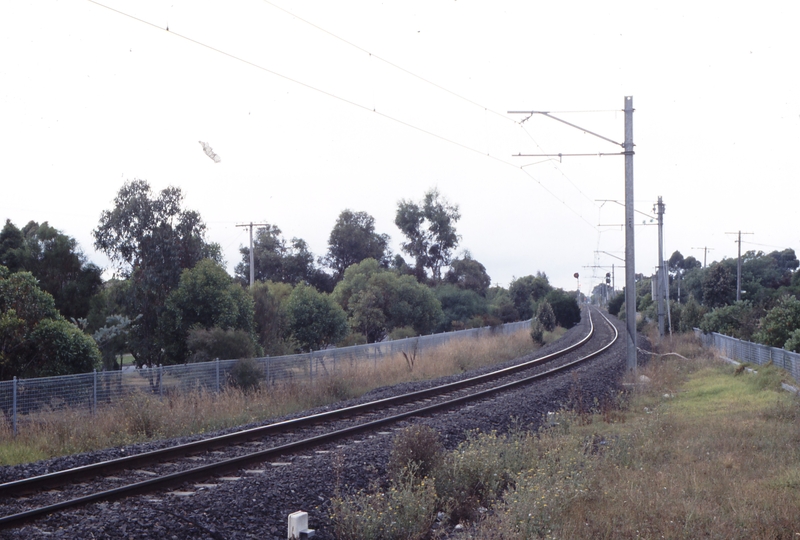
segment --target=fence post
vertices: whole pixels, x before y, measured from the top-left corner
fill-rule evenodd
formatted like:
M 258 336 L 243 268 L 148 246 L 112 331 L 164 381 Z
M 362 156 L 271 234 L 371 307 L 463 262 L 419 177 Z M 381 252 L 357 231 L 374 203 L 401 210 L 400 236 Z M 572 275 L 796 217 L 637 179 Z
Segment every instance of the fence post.
M 159 363 L 158 376 L 158 380 L 159 394 L 160 398 L 163 398 L 163 365 Z
M 97 410 L 97 371 L 95 368 L 93 371 L 93 391 L 92 414 L 96 416 Z
M 220 391 L 220 381 L 219 362 L 219 358 L 215 358 L 216 376 L 216 392 L 219 393 Z
M 266 379 L 269 386 L 270 383 L 270 357 L 266 357 Z
M 312 350 L 309 354 L 309 375 L 310 385 L 313 386 L 313 352 Z
M 12 397 L 13 405 L 12 404 L 13 412 L 13 434 L 15 438 L 17 434 L 17 392 L 18 380 L 15 375 L 13 378 L 13 399 Z

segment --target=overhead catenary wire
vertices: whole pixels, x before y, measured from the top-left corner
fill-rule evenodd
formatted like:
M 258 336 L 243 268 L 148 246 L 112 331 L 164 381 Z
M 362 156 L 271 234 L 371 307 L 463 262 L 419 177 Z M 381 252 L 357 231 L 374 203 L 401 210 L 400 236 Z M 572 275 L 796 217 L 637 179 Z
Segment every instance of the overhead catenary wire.
M 517 164 L 468 145 L 454 140 L 434 132 L 338 95 L 331 92 L 273 70 L 224 50 L 175 31 L 156 24 L 94 0 L 87 0 L 88 2 L 155 29 L 168 32 L 172 36 L 179 38 L 244 64 L 357 108 L 380 116 L 391 121 L 427 135 L 519 170 L 538 183 L 546 192 L 593 229 L 598 229 L 577 211 L 568 205 L 564 199 L 560 198 L 547 188 L 536 178 Z M 494 112 L 485 107 L 431 82 L 425 81 L 459 98 L 467 101 L 487 111 Z M 406 69 L 394 66 L 415 77 L 421 78 Z M 512 123 L 517 124 L 513 119 L 509 119 Z M 502 118 L 508 118 L 501 114 Z
M 367 54 L 372 58 L 376 59 L 421 81 L 466 102 L 504 119 L 511 122 L 515 123 L 517 122 L 505 114 L 494 110 L 471 99 L 457 93 L 411 71 L 389 60 L 385 59 L 362 47 L 320 26 L 301 17 L 290 11 L 267 0 L 261 0 L 265 3 L 330 36 L 358 50 Z

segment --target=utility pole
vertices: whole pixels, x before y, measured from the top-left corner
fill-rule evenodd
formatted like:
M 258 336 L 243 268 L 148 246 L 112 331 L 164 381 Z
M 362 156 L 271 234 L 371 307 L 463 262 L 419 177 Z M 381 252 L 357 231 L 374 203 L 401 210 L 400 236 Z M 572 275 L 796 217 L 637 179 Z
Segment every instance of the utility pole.
M 669 282 L 665 279 L 665 271 L 663 256 L 663 216 L 665 207 L 661 196 L 660 195 L 654 209 L 658 217 L 658 260 L 659 262 L 657 274 L 657 284 L 656 288 L 657 294 L 658 326 L 660 338 L 665 335 L 665 317 L 664 306 L 665 284 Z
M 713 248 L 710 248 L 706 246 L 704 247 L 693 247 L 690 249 L 700 249 L 704 250 L 704 260 L 703 267 L 705 268 L 707 265 L 707 255 L 708 251 L 713 251 Z
M 738 246 L 737 276 L 737 285 L 736 300 L 737 302 L 741 300 L 741 268 L 742 264 L 741 255 L 741 238 L 742 234 L 755 234 L 750 232 L 743 233 L 739 229 L 738 233 L 730 232 L 724 234 L 738 234 L 738 239 L 734 241 L 737 242 Z
M 571 123 L 555 117 L 546 111 L 508 111 L 509 114 L 529 114 L 528 119 L 535 114 L 542 115 L 624 148 L 623 152 L 613 153 L 571 154 L 516 154 L 517 157 L 555 157 L 625 155 L 625 209 L 626 219 L 625 232 L 626 248 L 625 252 L 626 268 L 626 316 L 627 338 L 627 368 L 635 374 L 637 369 L 636 326 L 636 305 L 635 276 L 633 202 L 633 157 L 634 153 L 633 132 L 633 96 L 625 96 L 624 103 L 625 124 L 624 129 L 624 143 L 620 143 Z
M 249 255 L 250 259 L 249 263 L 250 269 L 250 276 L 249 284 L 252 289 L 254 282 L 254 261 L 253 238 L 253 227 L 265 227 L 270 225 L 267 223 L 261 223 L 257 224 L 252 222 L 244 224 L 237 224 L 236 227 L 249 227 Z
M 633 158 L 634 154 L 633 131 L 633 96 L 626 96 L 624 101 L 625 127 L 624 151 L 625 159 L 625 210 L 626 218 L 625 237 L 626 251 L 625 255 L 626 265 L 626 314 L 627 338 L 627 368 L 636 375 L 638 365 L 637 358 L 636 313 L 635 266 L 634 229 Z

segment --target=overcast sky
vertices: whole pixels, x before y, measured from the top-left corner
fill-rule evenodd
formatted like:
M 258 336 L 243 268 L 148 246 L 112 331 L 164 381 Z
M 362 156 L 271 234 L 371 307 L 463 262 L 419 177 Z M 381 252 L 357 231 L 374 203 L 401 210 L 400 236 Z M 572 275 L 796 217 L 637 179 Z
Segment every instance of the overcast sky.
M 317 257 L 325 254 L 329 232 L 342 209 L 365 211 L 375 217 L 378 232 L 390 234 L 395 253 L 403 239 L 393 220 L 399 199 L 419 200 L 433 186 L 461 209 L 460 246 L 485 265 L 493 282 L 507 287 L 512 278 L 543 271 L 556 286 L 574 290 L 577 271 L 585 293 L 616 263 L 618 287 L 625 283 L 620 258 L 624 257 L 623 205 L 605 200 L 624 201 L 624 158 L 616 156 L 551 159 L 513 156 L 520 153 L 615 153 L 620 147 L 544 117 L 506 114 L 512 110 L 542 110 L 620 143 L 624 137 L 624 97 L 633 96 L 635 209 L 650 215 L 659 194 L 665 200 L 665 257 L 676 250 L 703 260 L 702 247 L 710 247 L 709 261 L 736 257 L 735 231 L 745 231 L 743 250 L 800 249 L 797 213 L 800 190 L 800 89 L 798 11 L 793 2 L 574 2 L 441 0 L 405 1 L 239 0 L 235 1 L 3 0 L 0 4 L 0 216 L 21 227 L 30 220 L 44 221 L 76 238 L 89 259 L 106 268 L 109 260 L 93 250 L 91 233 L 126 179 L 146 179 L 156 191 L 173 184 L 184 191 L 187 208 L 199 211 L 208 226 L 208 239 L 221 245 L 231 273 L 247 240 L 245 221 L 277 224 L 287 238 L 303 237 Z M 650 275 L 657 262 L 657 229 L 644 214 L 637 214 L 636 238 L 636 271 Z M 222 161 L 212 162 L 197 141 L 207 142 Z

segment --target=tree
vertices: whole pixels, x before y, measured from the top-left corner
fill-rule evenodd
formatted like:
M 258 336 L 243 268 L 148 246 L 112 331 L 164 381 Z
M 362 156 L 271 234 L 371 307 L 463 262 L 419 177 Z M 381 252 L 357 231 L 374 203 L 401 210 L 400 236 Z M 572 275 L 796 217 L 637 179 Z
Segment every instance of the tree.
M 328 241 L 328 252 L 322 262 L 334 271 L 337 283 L 343 277 L 345 269 L 368 258 L 376 259 L 383 267 L 388 267 L 391 259 L 391 252 L 388 246 L 390 239 L 388 235 L 375 233 L 375 219 L 365 212 L 356 212 L 346 209 L 339 216 L 330 234 Z
M 75 326 L 64 319 L 57 311 L 53 297 L 39 287 L 35 278 L 29 271 L 12 273 L 5 267 L 0 265 L 0 379 L 7 380 L 13 377 L 37 377 L 89 372 L 100 364 L 100 353 L 94 341 Z
M 7 219 L 5 225 L 0 233 L 0 265 L 5 266 L 10 272 L 16 272 L 20 270 L 24 270 L 24 261 L 25 255 L 24 250 L 25 240 L 21 230 L 14 225 L 9 218 Z
M 300 283 L 294 289 L 290 295 L 286 305 L 287 322 L 290 332 L 302 351 L 310 351 L 324 348 L 341 340 L 347 335 L 347 316 L 342 308 L 327 294 L 319 292 L 311 286 Z
M 134 180 L 125 183 L 116 196 L 113 209 L 102 212 L 99 225 L 92 233 L 95 239 L 95 247 L 106 254 L 116 266 L 120 275 L 132 281 L 125 300 L 126 314 L 132 318 L 141 315 L 131 331 L 130 347 L 138 365 L 155 365 L 163 362 L 162 345 L 157 338 L 157 328 L 169 293 L 178 284 L 182 270 L 191 268 L 199 261 L 206 258 L 221 261 L 219 245 L 205 242 L 205 225 L 197 212 L 182 209 L 183 194 L 179 188 L 167 187 L 154 198 L 149 185 L 145 180 Z
M 537 272 L 536 276 L 530 275 L 515 279 L 511 283 L 509 289 L 509 294 L 513 303 L 519 314 L 521 319 L 526 320 L 533 316 L 534 308 L 532 302 L 538 302 L 548 294 L 553 289 L 546 275 L 542 272 Z
M 552 289 L 545 297 L 546 302 L 550 304 L 558 325 L 564 328 L 570 328 L 581 321 L 581 314 L 579 305 L 574 294 L 566 292 L 560 289 Z
M 745 300 L 718 307 L 705 314 L 701 320 L 699 327 L 705 333 L 714 332 L 745 340 L 749 340 L 757 328 L 760 311 L 754 307 L 750 301 Z
M 429 333 L 436 327 L 442 315 L 441 306 L 431 290 L 418 282 L 413 276 L 405 275 L 399 276 L 394 272 L 382 268 L 375 259 L 366 259 L 357 265 L 353 265 L 346 270 L 343 279 L 337 284 L 332 296 L 343 308 L 348 315 L 348 322 L 352 330 L 364 334 L 370 343 L 381 340 L 394 329 L 407 326 L 412 327 L 417 334 Z
M 755 335 L 756 341 L 774 347 L 782 348 L 795 330 L 800 329 L 800 301 L 794 296 L 787 295 L 781 298 L 776 306 L 769 310 L 761 321 L 759 330 Z
M 557 321 L 551 305 L 545 300 L 540 302 L 537 309 L 536 318 L 542 325 L 545 331 L 551 332 L 555 329 Z
M 486 299 L 473 290 L 464 289 L 450 283 L 446 283 L 435 288 L 435 294 L 441 304 L 444 315 L 437 331 L 446 331 L 473 326 L 469 321 L 474 320 L 481 321 L 477 325 L 482 326 L 483 318 L 488 312 L 488 306 Z
M 263 347 L 265 354 L 272 356 L 278 356 L 291 353 L 295 348 L 291 341 L 288 328 L 287 316 L 285 307 L 293 288 L 291 284 L 285 283 L 267 281 L 269 282 L 255 282 L 249 291 L 253 298 L 255 310 L 254 315 L 255 330 L 259 344 Z
M 461 238 L 456 232 L 455 223 L 461 218 L 457 205 L 450 205 L 441 195 L 435 187 L 424 194 L 423 201 L 417 203 L 403 199 L 398 204 L 395 223 L 408 240 L 401 244 L 403 250 L 415 259 L 415 274 L 419 282 L 423 282 L 426 277 L 426 270 L 430 271 L 431 279 L 435 282 L 441 281 L 442 268 L 450 264 L 452 254 Z
M 230 328 L 224 329 L 219 327 L 205 328 L 196 327 L 190 330 L 187 337 L 188 358 L 190 362 L 204 362 L 211 361 L 217 358 L 222 359 L 239 359 L 255 357 L 258 353 L 251 333 L 243 330 Z
M 624 290 L 619 293 L 610 300 L 607 307 L 609 314 L 613 315 L 618 317 L 621 309 L 625 301 L 625 295 Z
M 707 306 L 713 308 L 731 304 L 736 299 L 736 277 L 726 265 L 721 263 L 714 263 L 708 269 L 702 283 L 703 303 Z
M 187 341 L 191 329 L 204 329 L 239 330 L 250 336 L 252 348 L 255 352 L 254 315 L 253 299 L 239 284 L 234 282 L 221 265 L 209 259 L 203 259 L 192 269 L 183 270 L 178 286 L 169 293 L 159 327 L 159 336 L 164 352 L 164 363 L 172 364 L 185 362 L 190 357 Z
M 486 270 L 483 264 L 472 258 L 469 251 L 466 250 L 462 258 L 458 258 L 453 260 L 449 269 L 445 276 L 445 281 L 455 285 L 462 289 L 471 290 L 484 297 L 491 283 L 491 279 Z
M 8 219 L 0 235 L 0 264 L 5 264 L 11 272 L 22 271 L 29 271 L 37 278 L 40 287 L 54 297 L 56 307 L 64 317 L 77 319 L 86 317 L 89 311 L 89 300 L 102 286 L 101 269 L 88 261 L 78 247 L 76 240 L 62 233 L 45 222 L 40 225 L 32 220 L 21 231 Z
M 518 321 L 520 318 L 519 313 L 516 309 L 512 301 L 508 290 L 499 286 L 495 286 L 487 289 L 486 298 L 489 305 L 489 312 L 492 317 L 495 317 L 503 323 Z
M 112 315 L 107 318 L 104 325 L 96 330 L 92 335 L 101 351 L 104 370 L 121 370 L 121 358 L 128 349 L 128 337 L 131 326 L 134 321 L 123 315 Z M 116 361 L 120 356 L 120 362 Z
M 300 238 L 293 238 L 288 242 L 283 238 L 281 230 L 275 225 L 268 225 L 256 229 L 253 241 L 254 269 L 254 281 L 268 281 L 289 283 L 295 285 L 302 282 L 313 285 L 323 290 L 332 290 L 333 284 L 331 278 L 314 266 L 314 256 L 310 251 L 306 242 Z M 250 247 L 241 247 L 239 251 L 242 256 L 241 262 L 237 264 L 234 271 L 237 280 L 243 285 L 249 284 L 250 266 Z

